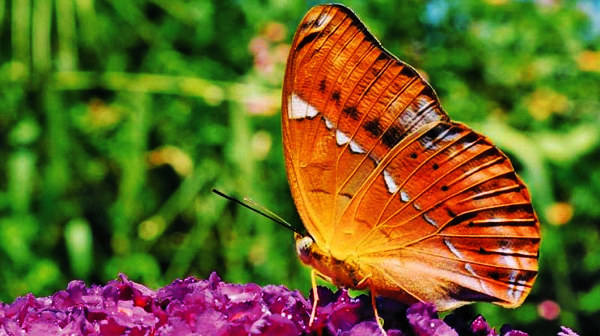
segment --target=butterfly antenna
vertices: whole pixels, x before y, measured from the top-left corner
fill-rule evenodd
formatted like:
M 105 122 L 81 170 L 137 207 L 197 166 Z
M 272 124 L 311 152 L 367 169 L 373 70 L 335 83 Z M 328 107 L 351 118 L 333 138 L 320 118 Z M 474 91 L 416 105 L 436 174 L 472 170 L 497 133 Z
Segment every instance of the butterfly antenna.
M 247 198 L 240 200 L 233 197 L 225 194 L 217 189 L 212 189 L 213 192 L 222 197 L 228 200 L 238 204 L 259 214 L 294 232 L 303 235 L 300 231 L 293 226 L 282 218 L 271 211 L 262 206 Z

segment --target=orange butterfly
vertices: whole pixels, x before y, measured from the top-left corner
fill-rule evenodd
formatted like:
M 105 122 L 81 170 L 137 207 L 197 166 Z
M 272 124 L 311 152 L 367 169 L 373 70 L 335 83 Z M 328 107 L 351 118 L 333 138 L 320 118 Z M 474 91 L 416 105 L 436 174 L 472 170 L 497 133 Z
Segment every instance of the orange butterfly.
M 302 262 L 313 267 L 319 275 L 338 286 L 357 289 L 370 289 L 373 298 L 383 296 L 409 303 L 420 301 L 433 302 L 439 310 L 449 310 L 474 301 L 490 302 L 506 307 L 518 307 L 530 291 L 537 275 L 540 228 L 525 185 L 517 176 L 508 158 L 485 137 L 449 119 L 432 88 L 415 70 L 386 51 L 350 9 L 340 5 L 321 5 L 313 8 L 306 14 L 295 35 L 286 67 L 282 104 L 283 139 L 287 174 L 294 200 L 308 233 L 306 237 L 296 236 L 297 252 Z

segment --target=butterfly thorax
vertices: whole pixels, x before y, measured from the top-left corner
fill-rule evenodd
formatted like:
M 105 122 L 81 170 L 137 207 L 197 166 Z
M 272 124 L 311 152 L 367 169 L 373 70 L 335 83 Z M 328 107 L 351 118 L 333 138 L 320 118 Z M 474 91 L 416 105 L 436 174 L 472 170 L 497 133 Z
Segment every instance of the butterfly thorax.
M 318 273 L 321 277 L 339 287 L 358 289 L 364 289 L 368 287 L 367 277 L 364 275 L 359 266 L 351 256 L 347 256 L 343 260 L 336 258 L 330 253 L 321 249 L 311 237 L 307 236 L 303 237 L 297 233 L 295 236 L 297 253 L 300 259 L 305 265 L 312 266 Z

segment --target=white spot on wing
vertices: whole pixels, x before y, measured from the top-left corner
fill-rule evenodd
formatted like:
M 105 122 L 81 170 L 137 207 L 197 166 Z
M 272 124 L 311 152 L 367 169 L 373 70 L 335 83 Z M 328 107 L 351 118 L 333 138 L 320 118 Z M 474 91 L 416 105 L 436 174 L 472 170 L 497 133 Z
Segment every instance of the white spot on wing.
M 318 18 L 316 22 L 315 26 L 318 27 L 322 26 L 327 20 L 328 22 L 329 16 L 330 15 L 322 14 L 318 17 Z
M 448 239 L 444 239 L 444 243 L 453 254 L 458 258 L 464 261 L 464 257 L 461 252 L 457 249 L 453 245 Z M 465 268 L 468 272 L 474 276 L 478 276 L 477 275 L 472 267 L 469 263 L 465 263 Z
M 453 140 L 457 139 L 460 134 L 460 132 L 452 130 L 448 132 L 447 133 L 444 137 L 444 141 L 449 142 L 453 141 Z
M 440 226 L 426 213 L 424 213 L 423 216 L 424 220 L 433 226 L 437 228 Z
M 313 106 L 309 104 L 301 98 L 294 93 L 290 97 L 290 103 L 288 109 L 288 117 L 291 119 L 302 119 L 308 117 L 313 118 L 319 114 L 318 110 Z
M 393 177 L 392 176 L 388 171 L 389 170 L 384 170 L 383 173 L 385 182 L 389 192 L 392 193 L 392 194 L 397 192 L 399 188 L 398 186 L 395 182 Z
M 509 284 L 507 292 L 507 295 L 515 300 L 519 300 L 523 293 L 524 293 L 526 281 L 522 280 L 517 280 L 518 274 L 519 274 L 516 268 L 518 268 L 518 263 L 514 257 L 504 256 L 503 260 L 508 267 L 515 268 L 509 274 Z M 513 250 L 507 249 L 511 252 Z
M 365 150 L 361 147 L 355 141 L 351 141 L 350 144 L 350 148 L 351 152 L 359 154 L 365 153 Z
M 444 243 L 448 248 L 457 258 L 462 259 L 463 259 L 463 256 L 461 252 L 456 249 L 448 239 L 444 239 Z
M 318 112 L 316 108 L 311 105 L 307 104 L 308 108 L 307 109 L 307 117 L 312 118 L 313 118 L 318 115 L 319 112 Z
M 515 299 L 515 300 L 519 300 L 523 293 L 524 293 L 526 281 L 524 280 L 517 280 L 518 286 L 517 285 L 513 295 Z
M 405 190 L 402 190 L 400 193 L 400 198 L 404 203 L 405 201 L 405 203 L 410 201 L 410 198 L 408 194 Z
M 444 239 L 444 243 L 453 254 L 458 258 L 463 261 L 464 261 L 464 257 L 462 253 L 447 239 Z M 479 277 L 475 271 L 470 263 L 465 262 L 464 267 L 470 274 L 477 278 L 479 278 Z M 481 287 L 481 290 L 485 293 L 491 293 L 489 289 L 486 285 L 483 279 L 479 279 L 479 283 Z
M 428 105 L 429 101 L 423 97 L 419 97 L 418 100 L 417 104 L 418 106 L 418 110 L 419 112 L 422 111 L 425 106 Z
M 472 267 L 469 263 L 465 263 L 465 269 L 470 273 L 475 276 L 477 276 L 477 275 Z
M 517 271 L 516 270 L 512 270 L 509 275 L 509 283 L 510 283 L 508 287 L 507 295 L 514 298 L 518 292 L 516 291 L 516 287 L 514 283 L 516 282 Z
M 350 143 L 349 147 L 351 151 L 351 152 L 360 154 L 365 153 L 365 150 L 359 145 L 354 141 L 351 141 L 351 140 L 346 134 L 339 130 L 336 130 L 336 143 L 340 146 Z M 325 119 L 326 121 L 326 127 L 327 125 L 327 119 Z
M 347 144 L 349 141 L 350 143 L 350 138 L 340 130 L 336 130 L 336 143 L 340 146 Z
M 332 129 L 334 126 L 332 122 L 327 118 L 323 117 L 325 122 L 325 124 L 327 128 L 328 129 Z
M 416 114 L 412 106 L 408 106 L 400 115 L 397 120 L 402 125 L 407 125 L 416 118 Z
M 518 268 L 518 264 L 515 258 L 511 256 L 506 255 L 502 257 L 502 259 L 506 266 L 507 266 L 514 269 Z M 503 253 L 513 253 L 513 250 L 509 248 L 505 247 L 503 247 L 498 250 L 502 252 Z
M 429 105 L 430 101 L 424 97 L 419 97 L 418 100 L 413 102 L 408 106 L 404 108 L 402 102 L 398 100 L 394 101 L 391 106 L 392 110 L 404 109 L 397 120 L 401 125 L 410 125 L 416 118 L 423 119 L 417 124 L 422 125 L 440 120 L 440 117 L 438 113 L 429 113 L 429 111 L 435 108 Z M 418 117 L 419 113 L 422 116 Z M 427 110 L 426 113 L 422 111 Z

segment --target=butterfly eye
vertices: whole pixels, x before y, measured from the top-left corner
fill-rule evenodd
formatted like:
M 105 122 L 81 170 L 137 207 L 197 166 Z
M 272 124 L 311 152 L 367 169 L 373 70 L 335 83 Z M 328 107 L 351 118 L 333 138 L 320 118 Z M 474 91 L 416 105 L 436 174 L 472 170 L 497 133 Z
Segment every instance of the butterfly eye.
M 303 237 L 297 240 L 296 243 L 296 247 L 297 253 L 300 259 L 304 262 L 310 259 L 310 255 L 311 247 L 313 243 L 314 242 L 312 238 L 307 236 L 308 237 Z

